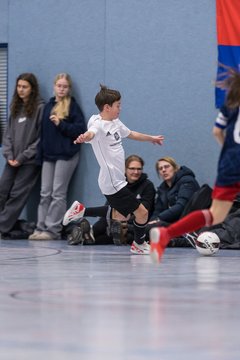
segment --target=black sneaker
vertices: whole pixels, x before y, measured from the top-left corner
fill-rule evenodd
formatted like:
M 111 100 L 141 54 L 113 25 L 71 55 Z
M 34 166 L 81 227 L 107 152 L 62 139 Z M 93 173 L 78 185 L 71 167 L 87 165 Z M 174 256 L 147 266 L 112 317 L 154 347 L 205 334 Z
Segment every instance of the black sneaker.
M 83 239 L 82 235 L 82 231 L 80 227 L 76 226 L 72 229 L 72 230 L 70 234 L 69 234 L 67 238 L 68 244 L 69 245 L 77 245 L 81 244 L 82 245 L 84 240 Z
M 82 218 L 78 223 L 78 227 L 81 229 L 82 237 L 84 245 L 93 245 L 95 242 L 95 240 L 92 228 L 88 220 L 84 218 Z
M 183 236 L 184 238 L 188 240 L 188 241 L 192 247 L 196 248 L 196 242 L 198 235 L 196 232 L 191 232 L 193 233 L 185 233 Z
M 124 231 L 123 226 L 121 222 L 116 220 L 111 220 L 110 229 L 110 234 L 113 238 L 113 243 L 118 246 L 125 245 L 127 241 L 126 240 L 126 235 L 125 237 L 126 232 Z

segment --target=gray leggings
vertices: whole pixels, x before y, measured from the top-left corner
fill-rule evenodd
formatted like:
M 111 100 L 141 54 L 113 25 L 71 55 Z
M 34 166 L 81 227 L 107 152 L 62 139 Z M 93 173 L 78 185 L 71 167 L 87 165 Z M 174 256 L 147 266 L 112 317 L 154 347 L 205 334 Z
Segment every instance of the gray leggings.
M 44 161 L 42 166 L 41 185 L 41 196 L 40 203 L 38 207 L 38 215 L 37 230 L 50 232 L 55 239 L 61 239 L 62 221 L 63 217 L 66 211 L 66 200 L 69 183 L 79 160 L 79 153 L 78 153 L 68 160 L 58 160 L 55 162 Z

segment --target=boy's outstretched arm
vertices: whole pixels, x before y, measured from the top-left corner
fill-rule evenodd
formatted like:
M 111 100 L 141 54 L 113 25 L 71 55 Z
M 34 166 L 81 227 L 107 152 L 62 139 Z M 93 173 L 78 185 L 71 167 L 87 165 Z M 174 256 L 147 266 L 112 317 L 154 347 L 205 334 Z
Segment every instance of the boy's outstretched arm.
M 145 134 L 134 131 L 131 131 L 131 132 L 128 137 L 129 138 L 134 140 L 143 141 L 148 141 L 154 143 L 152 144 L 157 144 L 161 145 L 163 144 L 164 136 L 162 135 L 155 135 L 157 136 Z
M 81 134 L 74 140 L 74 144 L 82 143 L 91 141 L 95 135 L 95 133 L 91 131 L 87 131 L 83 134 Z

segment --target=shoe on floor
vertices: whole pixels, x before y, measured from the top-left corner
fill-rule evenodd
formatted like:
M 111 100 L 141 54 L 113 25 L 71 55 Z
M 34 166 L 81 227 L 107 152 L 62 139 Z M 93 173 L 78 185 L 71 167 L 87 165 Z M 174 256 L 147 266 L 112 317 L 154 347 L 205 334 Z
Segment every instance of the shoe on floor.
M 192 233 L 186 233 L 182 236 L 187 240 L 188 240 L 188 241 L 192 247 L 196 248 L 196 242 L 198 235 L 198 234 L 194 232 Z
M 131 246 L 130 250 L 133 254 L 142 255 L 146 255 L 150 254 L 150 246 L 145 240 L 143 244 L 139 244 L 134 241 L 133 242 Z
M 89 222 L 86 218 L 82 218 L 78 224 L 79 228 L 80 227 L 82 234 L 83 241 L 84 245 L 93 245 L 95 242 L 95 240 L 92 228 Z
M 150 254 L 153 262 L 155 263 L 159 263 L 166 247 L 170 240 L 167 231 L 167 229 L 163 227 L 159 228 L 160 227 L 155 227 L 150 230 L 150 241 L 151 247 Z
M 113 243 L 118 246 L 125 245 L 126 243 L 126 235 L 125 237 L 126 231 L 124 231 L 123 226 L 121 222 L 117 220 L 111 220 L 110 227 L 110 235 L 111 235 L 113 239 Z
M 67 225 L 72 221 L 76 221 L 83 217 L 85 209 L 84 205 L 78 202 L 79 201 L 74 201 L 70 208 L 67 210 L 64 216 L 62 223 L 65 227 Z
M 67 239 L 68 245 L 76 245 L 83 244 L 83 240 L 81 228 L 77 226 L 75 226 L 72 230 L 70 234 L 68 235 Z
M 48 232 L 44 231 L 40 232 L 37 232 L 39 233 L 35 235 L 33 239 L 33 237 L 29 240 L 52 240 L 54 239 L 52 235 Z
M 83 218 L 82 218 L 74 228 L 68 236 L 68 244 L 71 245 L 80 245 L 78 244 L 85 245 L 91 245 L 95 243 L 95 240 L 91 226 L 87 219 Z
M 29 235 L 28 239 L 31 240 L 37 239 L 38 237 L 41 232 L 37 230 L 36 230 L 30 235 Z

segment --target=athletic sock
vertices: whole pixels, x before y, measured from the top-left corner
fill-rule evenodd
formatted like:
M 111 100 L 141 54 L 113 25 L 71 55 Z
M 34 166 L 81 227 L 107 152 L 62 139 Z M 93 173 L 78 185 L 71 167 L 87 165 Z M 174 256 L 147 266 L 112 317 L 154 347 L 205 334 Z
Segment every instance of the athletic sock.
M 203 210 L 198 210 L 191 213 L 187 215 L 175 223 L 167 227 L 167 232 L 170 238 L 170 239 L 181 236 L 181 235 L 198 230 L 203 227 L 212 225 L 213 219 L 211 212 L 207 209 Z
M 139 244 L 139 245 L 144 243 L 145 239 L 145 231 L 147 223 L 143 224 L 136 223 L 135 219 L 133 222 L 134 232 L 134 241 Z

